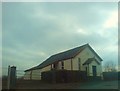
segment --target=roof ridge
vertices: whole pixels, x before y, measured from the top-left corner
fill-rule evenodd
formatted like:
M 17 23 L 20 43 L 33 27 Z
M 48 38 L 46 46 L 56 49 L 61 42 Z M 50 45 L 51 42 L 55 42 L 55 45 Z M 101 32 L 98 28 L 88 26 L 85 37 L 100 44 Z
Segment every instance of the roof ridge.
M 90 45 L 88 43 L 80 46 L 79 46 L 72 48 L 68 49 L 68 50 L 57 53 L 50 56 L 50 57 L 58 54 L 62 53 L 75 49 L 88 45 Z

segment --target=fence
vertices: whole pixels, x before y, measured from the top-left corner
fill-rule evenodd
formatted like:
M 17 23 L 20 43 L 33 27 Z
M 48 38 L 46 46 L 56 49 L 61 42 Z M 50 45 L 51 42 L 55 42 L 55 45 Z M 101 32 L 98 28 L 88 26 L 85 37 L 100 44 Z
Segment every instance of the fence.
M 2 67 L 2 89 L 16 89 L 17 81 L 19 79 L 23 79 L 24 73 L 24 71 L 22 70 L 16 70 L 16 67 L 14 66 L 8 66 L 8 68 L 4 67 Z
M 106 80 L 120 80 L 120 72 L 103 72 L 103 79 Z
M 42 81 L 48 82 L 52 83 L 50 82 L 55 83 L 64 83 L 73 82 L 86 81 L 87 79 L 87 75 L 85 71 L 76 71 L 62 70 L 54 70 L 50 71 L 42 72 Z
M 22 79 L 25 73 L 24 70 L 17 70 L 17 67 L 16 69 L 16 78 L 20 79 L 21 77 Z M 7 78 L 8 74 L 8 69 L 9 68 L 5 67 L 0 68 L 2 69 L 2 76 L 5 80 Z
M 2 89 L 15 89 L 19 87 L 20 89 L 21 86 L 24 87 L 27 85 L 25 84 L 30 85 L 37 82 L 37 81 L 38 80 L 34 80 L 37 79 L 38 78 L 38 74 L 37 73 L 29 74 L 28 73 L 29 76 L 34 74 L 34 78 L 33 80 L 33 76 L 31 79 L 25 80 L 24 81 L 24 77 L 25 73 L 24 70 L 19 70 L 14 66 L 9 66 L 8 68 L 6 67 L 2 67 Z M 39 82 L 40 82 L 40 80 L 38 81 Z

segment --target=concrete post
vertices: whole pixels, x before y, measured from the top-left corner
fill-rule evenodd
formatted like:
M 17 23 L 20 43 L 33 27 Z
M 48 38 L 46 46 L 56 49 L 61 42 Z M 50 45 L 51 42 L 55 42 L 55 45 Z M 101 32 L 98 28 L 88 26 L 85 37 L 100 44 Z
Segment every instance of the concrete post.
M 8 70 L 8 89 L 15 89 L 16 87 L 16 67 L 14 66 L 10 67 L 9 65 Z
M 8 79 L 7 84 L 7 88 L 10 89 L 10 64 L 8 67 L 8 78 L 7 81 Z

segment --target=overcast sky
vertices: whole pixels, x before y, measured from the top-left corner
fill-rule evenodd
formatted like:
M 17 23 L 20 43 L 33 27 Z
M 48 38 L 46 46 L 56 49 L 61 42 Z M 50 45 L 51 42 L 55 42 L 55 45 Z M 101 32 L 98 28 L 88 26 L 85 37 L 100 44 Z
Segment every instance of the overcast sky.
M 80 46 L 84 44 L 89 43 L 92 48 L 96 51 L 103 60 L 103 64 L 104 63 L 108 61 L 114 61 L 117 65 L 118 59 L 118 49 L 117 51 L 118 45 L 118 3 L 102 2 L 104 3 L 92 3 L 94 2 L 86 3 L 80 3 L 82 2 L 73 3 L 67 2 L 69 3 L 50 3 L 46 2 L 42 3 L 43 2 L 31 3 L 14 3 L 10 2 L 12 3 L 3 3 L 2 10 L 2 44 L 3 44 L 2 49 L 2 66 L 4 67 L 8 67 L 8 65 L 13 65 L 17 66 L 17 69 L 21 70 L 25 70 L 39 64 L 52 55 L 75 47 Z

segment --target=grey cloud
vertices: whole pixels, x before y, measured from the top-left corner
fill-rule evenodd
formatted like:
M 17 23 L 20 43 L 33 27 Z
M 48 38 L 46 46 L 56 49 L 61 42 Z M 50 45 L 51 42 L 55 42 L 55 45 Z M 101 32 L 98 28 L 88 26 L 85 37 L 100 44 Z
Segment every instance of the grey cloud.
M 116 3 L 3 3 L 3 49 L 7 49 L 5 50 L 7 51 L 3 50 L 3 65 L 6 66 L 12 63 L 16 65 L 20 68 L 22 68 L 26 69 L 32 66 L 40 63 L 50 56 L 51 55 L 59 52 L 62 51 L 79 46 L 86 43 L 90 43 L 90 45 L 95 49 L 99 51 L 97 51 L 101 56 L 102 54 L 103 59 L 107 60 L 111 59 L 112 60 L 117 60 L 116 57 L 115 51 L 110 51 L 104 48 L 110 45 L 111 46 L 117 46 L 117 31 L 116 33 L 117 28 L 104 29 L 103 24 L 106 20 L 110 12 L 116 10 Z M 41 56 L 37 53 L 42 52 L 46 54 Z M 23 67 L 23 63 L 27 64 L 29 61 L 29 64 Z M 82 32 L 77 31 L 82 28 Z M 103 35 L 100 35 L 99 32 L 102 32 Z M 13 53 L 11 53 L 12 51 L 13 49 Z M 109 55 L 113 55 L 113 57 L 111 56 Z

